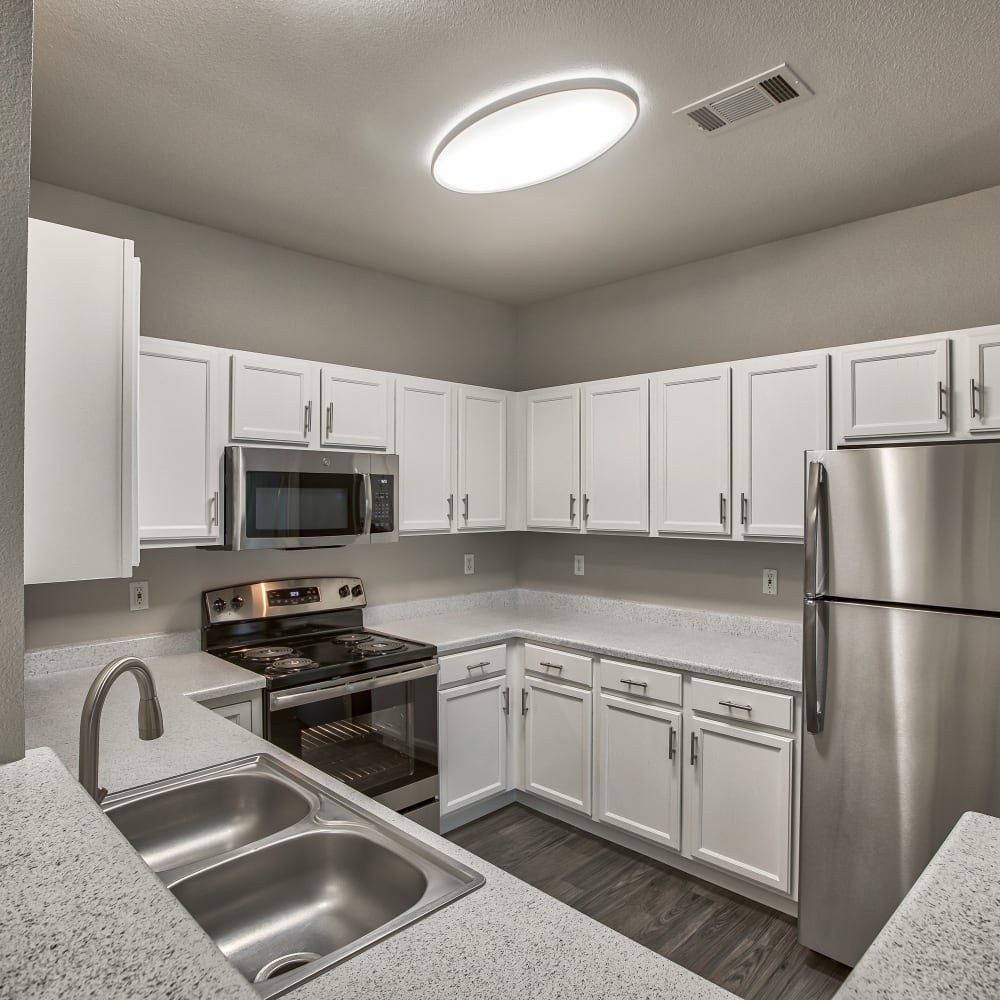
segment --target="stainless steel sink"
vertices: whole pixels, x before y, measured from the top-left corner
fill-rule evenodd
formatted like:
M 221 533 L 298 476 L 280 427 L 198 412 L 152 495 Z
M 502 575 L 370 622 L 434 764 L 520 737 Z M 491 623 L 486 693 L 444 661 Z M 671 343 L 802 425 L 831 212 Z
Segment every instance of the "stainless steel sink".
M 266 773 L 238 772 L 202 778 L 196 782 L 178 778 L 151 794 L 145 789 L 106 800 L 104 807 L 108 816 L 154 871 L 161 872 L 226 853 L 286 829 L 309 815 L 316 806 L 315 798 Z
M 484 877 L 269 755 L 258 755 L 108 797 L 102 807 L 229 959 L 263 998 L 276 997 L 483 884 Z

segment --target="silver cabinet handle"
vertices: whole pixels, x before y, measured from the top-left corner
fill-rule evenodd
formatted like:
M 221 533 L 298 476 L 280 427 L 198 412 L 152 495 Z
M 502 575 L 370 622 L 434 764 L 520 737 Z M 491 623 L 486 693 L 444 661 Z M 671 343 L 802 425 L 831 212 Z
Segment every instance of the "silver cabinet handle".
M 478 663 L 467 665 L 467 670 L 470 672 L 477 669 L 484 669 L 490 665 L 490 661 L 483 661 Z
M 570 492 L 569 499 L 569 521 L 572 523 L 575 519 L 575 512 L 576 498 L 574 494 Z
M 540 661 L 540 665 L 548 669 L 553 669 L 562 672 L 563 668 L 562 664 L 555 663 L 543 661 Z
M 636 681 L 625 678 L 621 678 L 620 683 L 627 686 L 631 689 L 633 686 L 642 688 L 644 693 L 648 687 L 648 682 Z
M 469 494 L 467 493 L 463 495 L 463 516 L 464 520 L 468 521 L 469 517 Z
M 804 572 L 805 594 L 806 598 L 814 598 L 823 595 L 822 542 L 822 515 L 823 487 L 825 468 L 821 462 L 809 462 L 807 477 L 804 535 L 805 549 L 805 568 Z
M 521 712 L 522 716 L 526 715 L 528 708 L 528 689 L 522 689 L 521 696 Z
M 218 526 L 219 522 L 219 491 L 215 491 L 213 495 L 210 499 L 210 527 Z
M 697 734 L 693 732 L 691 735 L 690 760 L 691 765 L 695 765 L 698 759 L 697 752 Z
M 503 714 L 509 717 L 509 687 L 504 687 L 502 693 L 503 700 L 502 705 Z
M 720 493 L 719 497 L 720 501 L 720 524 L 725 527 L 726 521 L 726 498 L 724 493 Z
M 976 398 L 978 389 L 976 383 L 975 378 L 970 378 L 970 394 L 971 416 L 974 420 L 977 416 L 981 416 L 981 406 L 977 408 Z
M 589 521 L 589 510 L 590 498 L 588 494 L 583 494 L 583 518 L 584 522 Z
M 737 703 L 727 700 L 719 700 L 719 705 L 752 713 L 753 706 L 744 704 Z
M 947 389 L 941 381 L 937 381 L 937 387 L 938 399 L 939 419 L 945 419 L 947 415 L 946 410 Z
M 449 521 L 453 520 L 454 514 L 454 494 L 450 494 L 447 498 L 448 510 L 448 519 Z
M 312 401 L 310 400 L 305 407 L 304 421 L 305 427 L 305 436 L 312 432 Z
M 677 732 L 675 728 L 671 726 L 669 735 L 668 754 L 668 759 L 672 761 L 676 758 L 676 740 Z
M 328 404 L 326 412 L 326 434 L 328 438 L 332 435 L 333 409 L 333 404 L 332 402 Z
M 747 525 L 747 517 L 748 505 L 745 493 L 741 492 L 740 496 L 741 514 L 741 525 Z

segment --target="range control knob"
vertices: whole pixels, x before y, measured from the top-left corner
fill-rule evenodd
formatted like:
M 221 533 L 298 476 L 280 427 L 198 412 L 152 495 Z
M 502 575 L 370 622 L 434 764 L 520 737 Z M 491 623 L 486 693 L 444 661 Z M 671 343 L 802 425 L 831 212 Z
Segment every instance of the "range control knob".
M 216 598 L 212 603 L 212 608 L 215 613 L 220 613 L 226 609 L 227 605 L 225 600 L 221 598 Z
M 361 596 L 363 592 L 363 587 L 359 584 L 355 584 L 351 590 L 351 594 L 355 597 Z
M 338 591 L 340 597 L 345 598 L 349 596 L 351 592 L 349 587 L 346 585 L 342 585 Z
M 230 603 L 233 610 L 239 610 L 244 604 L 244 598 L 238 595 L 233 597 Z

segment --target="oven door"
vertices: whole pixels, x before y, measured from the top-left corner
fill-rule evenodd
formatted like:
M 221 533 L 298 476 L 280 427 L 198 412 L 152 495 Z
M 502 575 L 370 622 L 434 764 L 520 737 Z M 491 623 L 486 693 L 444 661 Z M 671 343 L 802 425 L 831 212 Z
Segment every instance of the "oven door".
M 226 450 L 227 511 L 226 526 L 226 549 L 284 549 L 343 546 L 369 536 L 372 505 L 370 494 L 370 456 L 339 453 L 298 452 L 285 449 L 251 448 L 230 445 Z
M 266 736 L 273 744 L 333 777 L 435 830 L 438 812 L 438 773 L 437 660 L 432 660 L 386 672 L 270 693 Z

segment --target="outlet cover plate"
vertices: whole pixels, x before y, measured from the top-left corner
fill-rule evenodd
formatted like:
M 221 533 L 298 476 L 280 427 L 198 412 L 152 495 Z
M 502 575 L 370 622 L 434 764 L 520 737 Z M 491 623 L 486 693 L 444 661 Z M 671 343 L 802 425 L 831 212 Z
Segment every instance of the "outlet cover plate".
M 585 574 L 585 561 L 583 555 L 574 555 L 574 574 L 582 576 Z
M 762 589 L 764 594 L 770 596 L 776 596 L 778 591 L 778 571 L 775 569 L 769 569 L 765 568 L 763 571 L 763 584 Z
M 130 610 L 133 611 L 149 610 L 149 599 L 148 582 L 144 581 L 136 581 L 129 584 L 130 596 Z
M 475 570 L 475 558 L 474 554 L 464 554 L 464 574 L 469 575 L 474 574 Z

